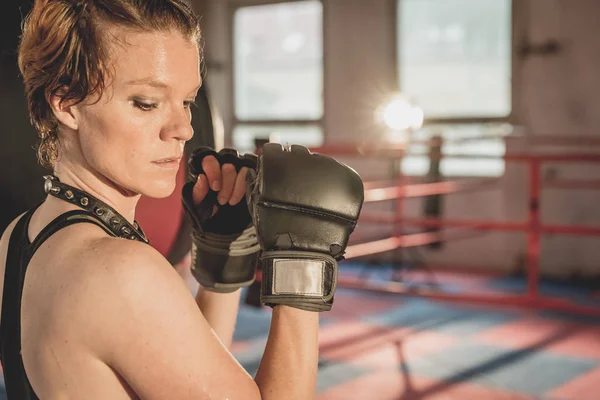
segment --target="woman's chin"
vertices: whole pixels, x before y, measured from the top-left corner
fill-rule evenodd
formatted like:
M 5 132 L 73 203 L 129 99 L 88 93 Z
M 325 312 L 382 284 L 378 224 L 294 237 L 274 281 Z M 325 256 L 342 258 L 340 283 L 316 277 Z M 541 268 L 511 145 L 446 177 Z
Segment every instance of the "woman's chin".
M 139 193 L 144 196 L 158 199 L 170 197 L 174 192 L 176 186 L 175 181 L 165 182 L 158 182 L 154 182 L 152 185 L 148 185 L 140 190 Z

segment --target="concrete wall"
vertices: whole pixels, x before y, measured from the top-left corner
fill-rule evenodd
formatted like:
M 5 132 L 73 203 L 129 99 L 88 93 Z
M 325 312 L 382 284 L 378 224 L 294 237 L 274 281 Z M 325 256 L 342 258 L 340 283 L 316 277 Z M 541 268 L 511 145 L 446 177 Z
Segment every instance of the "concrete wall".
M 515 105 L 516 122 L 522 126 L 526 134 L 545 136 L 558 135 L 571 137 L 576 143 L 578 137 L 584 136 L 600 138 L 600 77 L 597 71 L 600 64 L 600 28 L 595 17 L 600 14 L 600 2 L 592 0 L 571 1 L 565 0 L 518 0 L 514 1 L 520 13 L 520 25 L 517 49 L 525 43 L 542 44 L 553 39 L 558 45 L 558 51 L 550 54 L 532 54 L 518 60 L 516 75 L 518 99 Z M 600 275 L 600 252 L 598 238 L 557 235 L 545 235 L 542 244 L 542 269 L 553 274 Z M 541 206 L 542 222 L 557 223 L 600 226 L 600 190 L 569 190 L 548 188 L 543 191 Z M 522 216 L 526 211 L 525 204 L 517 202 L 525 193 L 524 167 L 511 166 L 506 170 L 504 202 L 509 215 Z M 555 164 L 544 165 L 544 177 L 549 178 L 598 180 L 600 164 Z M 600 148 L 589 147 L 583 142 L 578 146 L 533 146 L 526 141 L 514 139 L 509 145 L 509 150 L 525 150 L 541 152 L 571 152 L 598 153 Z M 524 252 L 524 246 L 511 240 L 509 244 L 510 253 Z

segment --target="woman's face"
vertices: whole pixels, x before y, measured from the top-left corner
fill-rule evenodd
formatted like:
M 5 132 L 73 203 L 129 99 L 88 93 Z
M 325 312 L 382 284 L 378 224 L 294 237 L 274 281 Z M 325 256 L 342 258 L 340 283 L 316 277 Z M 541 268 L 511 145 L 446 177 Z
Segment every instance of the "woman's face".
M 199 51 L 196 45 L 178 33 L 127 33 L 119 43 L 111 45 L 114 67 L 99 102 L 87 101 L 76 108 L 79 140 L 84 160 L 95 172 L 101 174 L 127 193 L 135 193 L 157 198 L 169 196 L 174 191 L 176 174 L 179 167 L 185 141 L 189 140 L 193 134 L 190 109 L 201 83 L 199 64 Z

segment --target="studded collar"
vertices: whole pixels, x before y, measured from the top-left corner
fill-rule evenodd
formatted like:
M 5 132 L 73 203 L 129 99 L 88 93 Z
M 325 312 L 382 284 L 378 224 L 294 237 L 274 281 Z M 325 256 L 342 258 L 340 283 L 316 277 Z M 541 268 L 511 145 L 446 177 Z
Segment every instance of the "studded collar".
M 46 193 L 82 208 L 102 223 L 114 236 L 149 243 L 149 241 L 136 221 L 132 225 L 120 214 L 110 206 L 86 192 L 63 183 L 55 176 L 51 175 L 44 176 L 44 189 Z

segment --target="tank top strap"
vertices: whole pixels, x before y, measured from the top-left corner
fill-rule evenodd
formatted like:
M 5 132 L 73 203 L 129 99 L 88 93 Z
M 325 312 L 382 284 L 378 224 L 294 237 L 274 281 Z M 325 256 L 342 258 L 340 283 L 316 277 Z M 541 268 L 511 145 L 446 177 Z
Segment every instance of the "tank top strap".
M 115 233 L 110 228 L 105 225 L 105 223 L 93 214 L 82 210 L 73 210 L 60 215 L 47 225 L 36 237 L 31 245 L 31 257 L 43 243 L 55 233 L 62 229 L 77 223 L 92 223 L 98 226 L 111 236 L 116 237 Z

